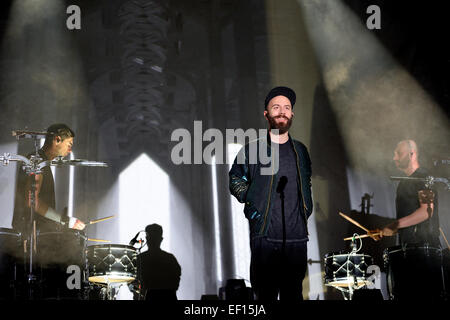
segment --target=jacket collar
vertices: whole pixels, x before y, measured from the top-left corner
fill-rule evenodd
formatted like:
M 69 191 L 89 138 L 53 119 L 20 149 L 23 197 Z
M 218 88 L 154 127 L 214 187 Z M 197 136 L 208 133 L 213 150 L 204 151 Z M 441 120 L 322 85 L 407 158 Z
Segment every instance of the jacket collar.
M 272 142 L 270 137 L 270 133 L 268 129 L 267 133 L 266 138 L 268 146 L 271 147 Z M 292 139 L 290 134 L 288 133 L 289 140 L 287 141 L 291 143 L 292 146 L 293 144 L 293 139 Z

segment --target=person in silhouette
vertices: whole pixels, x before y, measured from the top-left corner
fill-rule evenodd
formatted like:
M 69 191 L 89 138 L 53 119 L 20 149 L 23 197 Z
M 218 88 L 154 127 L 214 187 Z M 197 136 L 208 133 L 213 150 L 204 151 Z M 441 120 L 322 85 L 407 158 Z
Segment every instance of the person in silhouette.
M 250 230 L 250 244 L 251 252 L 250 275 L 252 287 L 258 300 L 272 301 L 277 299 L 279 294 L 280 300 L 302 300 L 302 284 L 307 268 L 307 243 L 308 239 L 307 220 L 312 213 L 313 207 L 311 193 L 311 162 L 306 146 L 301 142 L 291 138 L 288 131 L 290 127 L 294 116 L 293 109 L 296 99 L 295 91 L 286 87 L 276 87 L 269 92 L 265 100 L 264 116 L 268 123 L 269 131 L 267 136 L 251 142 L 242 148 L 237 156 L 229 173 L 229 186 L 231 194 L 240 202 L 245 204 L 244 213 L 249 222 Z M 276 150 L 279 150 L 279 165 L 271 164 L 279 168 L 278 172 L 264 175 L 261 170 L 263 165 L 259 155 L 252 155 L 252 151 L 259 148 L 267 148 L 268 153 L 276 159 Z M 251 163 L 251 159 L 258 159 L 256 164 Z M 238 159 L 245 159 L 245 163 L 240 164 Z
M 163 239 L 163 230 L 161 226 L 157 224 L 150 224 L 145 229 L 148 250 L 138 255 L 137 260 L 137 267 L 138 279 L 141 285 L 141 291 L 147 301 L 156 301 L 161 300 L 168 301 L 173 301 L 177 300 L 176 290 L 178 290 L 181 276 L 181 268 L 175 256 L 161 249 L 160 246 Z

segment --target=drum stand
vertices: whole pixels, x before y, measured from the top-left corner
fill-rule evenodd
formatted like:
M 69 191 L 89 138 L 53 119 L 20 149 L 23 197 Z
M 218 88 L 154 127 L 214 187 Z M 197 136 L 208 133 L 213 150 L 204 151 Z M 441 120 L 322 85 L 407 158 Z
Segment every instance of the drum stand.
M 108 281 L 106 285 L 107 285 L 106 288 L 103 288 L 102 291 L 105 289 L 106 296 L 106 300 L 116 300 L 116 297 L 120 289 L 120 287 L 124 284 L 122 283 L 118 283 L 110 282 Z
M 336 286 L 332 286 L 341 291 L 341 292 L 343 296 L 344 300 L 352 300 L 354 292 L 354 291 L 359 289 L 365 286 L 365 284 L 359 285 L 358 286 L 358 281 L 355 272 L 355 267 L 353 270 L 353 275 L 350 275 L 349 266 L 350 258 L 352 254 L 355 254 L 360 250 L 356 248 L 356 245 L 354 237 L 353 237 L 351 245 L 352 250 L 350 254 L 348 256 L 346 264 L 347 273 L 348 285 L 348 289 L 344 287 Z M 346 295 L 347 293 L 348 297 Z

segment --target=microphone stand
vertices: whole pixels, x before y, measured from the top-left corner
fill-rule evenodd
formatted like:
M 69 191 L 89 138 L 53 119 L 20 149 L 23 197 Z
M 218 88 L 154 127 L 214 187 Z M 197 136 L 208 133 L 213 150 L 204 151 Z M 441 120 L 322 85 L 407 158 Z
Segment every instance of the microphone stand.
M 286 186 L 288 180 L 286 176 L 282 176 L 279 180 L 276 192 L 280 194 L 281 204 L 282 227 L 282 242 L 281 255 L 282 269 L 285 269 L 287 265 L 286 246 L 286 231 L 285 210 L 285 195 L 284 190 Z
M 285 255 L 286 237 L 286 231 L 285 212 L 285 205 L 284 207 L 285 197 L 284 191 L 283 189 L 280 193 L 281 202 L 282 220 L 282 229 L 283 235 L 282 250 L 283 256 Z
M 288 180 L 286 176 L 282 176 L 279 181 L 278 184 L 276 191 L 280 194 L 281 204 L 282 224 L 282 250 L 283 260 L 285 255 L 286 237 L 286 232 L 285 211 L 285 195 L 284 190 Z

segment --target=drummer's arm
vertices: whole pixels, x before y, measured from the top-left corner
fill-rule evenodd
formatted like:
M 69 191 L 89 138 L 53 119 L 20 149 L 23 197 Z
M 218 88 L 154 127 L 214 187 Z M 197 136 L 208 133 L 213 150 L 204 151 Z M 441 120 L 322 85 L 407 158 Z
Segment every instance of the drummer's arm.
M 427 211 L 429 205 L 425 203 L 421 203 L 419 208 L 409 215 L 396 220 L 383 228 L 381 232 L 382 232 L 382 236 L 391 236 L 395 234 L 399 230 L 397 229 L 406 228 L 418 224 L 432 217 L 434 209 L 433 203 L 430 204 L 430 216 Z
M 63 223 L 61 221 L 62 215 L 54 210 L 54 209 L 49 207 L 47 203 L 39 198 L 40 191 L 42 186 L 43 178 L 43 174 L 36 174 L 35 177 L 36 184 L 35 197 L 35 212 L 44 217 L 58 223 Z M 84 223 L 78 219 L 71 217 L 69 221 L 69 228 L 80 230 L 82 230 L 86 227 Z M 28 179 L 26 191 L 27 189 L 27 201 L 28 207 L 31 207 L 31 184 Z
M 402 218 L 398 219 L 398 228 L 404 228 L 412 226 L 420 223 L 432 217 L 433 213 L 433 207 L 434 207 L 432 203 L 430 205 L 431 210 L 430 217 L 428 214 L 427 209 L 427 205 L 428 204 L 422 203 L 419 208 L 409 215 Z

